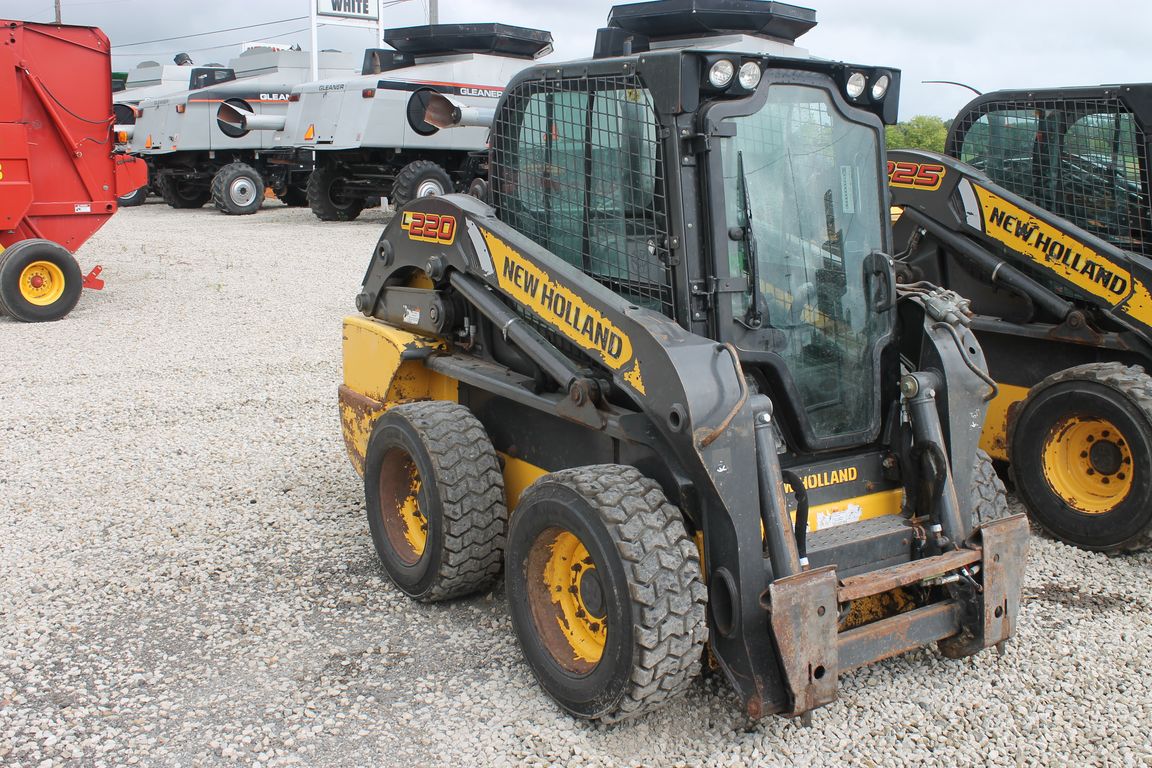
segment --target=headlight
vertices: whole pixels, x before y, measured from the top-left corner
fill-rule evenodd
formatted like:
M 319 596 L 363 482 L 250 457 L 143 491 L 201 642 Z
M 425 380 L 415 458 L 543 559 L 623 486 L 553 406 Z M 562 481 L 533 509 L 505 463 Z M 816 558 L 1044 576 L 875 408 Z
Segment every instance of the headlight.
M 886 74 L 880 76 L 873 84 L 871 91 L 871 97 L 873 101 L 879 101 L 883 99 L 887 92 L 891 82 L 891 78 Z
M 760 84 L 762 77 L 762 71 L 759 65 L 755 62 L 747 62 L 740 68 L 738 78 L 740 86 L 747 90 L 753 90 Z
M 865 75 L 860 72 L 855 72 L 849 77 L 846 87 L 846 92 L 849 98 L 854 100 L 860 97 L 864 92 L 866 88 L 867 82 Z
M 735 67 L 732 61 L 725 59 L 721 59 L 713 64 L 709 71 L 708 79 L 711 85 L 717 88 L 725 88 L 731 83 L 736 72 Z

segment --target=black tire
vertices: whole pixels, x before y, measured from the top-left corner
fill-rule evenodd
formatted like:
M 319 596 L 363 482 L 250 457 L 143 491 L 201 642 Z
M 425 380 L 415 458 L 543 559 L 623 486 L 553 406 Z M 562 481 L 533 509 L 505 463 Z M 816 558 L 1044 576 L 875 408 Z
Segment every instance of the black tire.
M 488 181 L 482 178 L 475 178 L 470 183 L 468 189 L 468 194 L 486 203 L 490 203 L 490 193 Z
M 162 199 L 171 207 L 177 209 L 195 209 L 203 207 L 211 198 L 211 191 L 192 182 L 177 179 L 169 175 L 160 175 L 157 180 L 157 190 Z
M 991 457 L 982 449 L 978 449 L 972 476 L 972 501 L 973 525 L 977 526 L 1007 517 L 1009 513 L 1005 486 L 996 471 Z
M 308 204 L 315 216 L 323 221 L 351 221 L 357 219 L 364 207 L 364 199 L 344 196 L 340 193 L 340 186 L 345 180 L 336 167 L 328 165 L 317 165 L 309 177 L 306 190 Z
M 216 208 L 227 215 L 250 215 L 256 213 L 262 206 L 265 196 L 265 182 L 258 171 L 245 163 L 233 162 L 221 168 L 213 178 L 211 186 L 211 197 Z
M 501 470 L 494 450 L 481 423 L 466 408 L 454 403 L 429 401 L 399 405 L 388 410 L 375 424 L 367 449 L 364 478 L 368 520 L 376 551 L 391 580 L 407 595 L 424 602 L 440 601 L 488 589 L 500 572 L 508 517 Z
M 118 206 L 122 208 L 133 207 L 143 205 L 146 201 L 149 195 L 149 187 L 146 185 L 129 194 L 118 198 Z
M 668 502 L 658 485 L 629 466 L 605 465 L 559 471 L 538 479 L 522 496 L 510 526 L 506 557 L 506 585 L 512 621 L 526 660 L 544 690 L 566 710 L 579 717 L 611 722 L 650 711 L 681 695 L 698 673 L 707 633 L 705 613 L 707 599 L 697 549 L 686 534 L 680 512 Z
M 81 295 L 83 278 L 79 265 L 69 251 L 57 243 L 40 239 L 27 239 L 19 242 L 0 252 L 0 312 L 22 322 L 46 322 L 58 320 L 69 314 L 77 304 Z
M 1152 544 L 1152 412 L 1152 379 L 1139 367 L 1129 367 L 1117 362 L 1077 366 L 1052 375 L 1034 387 L 1014 414 L 1009 427 L 1011 472 L 1018 492 L 1034 522 L 1059 540 L 1097 552 L 1123 552 L 1143 550 Z
M 418 197 L 445 195 L 454 191 L 454 186 L 450 176 L 441 166 L 434 162 L 426 160 L 417 160 L 403 167 L 394 180 L 391 200 L 397 210 Z
M 277 197 L 286 205 L 290 207 L 306 207 L 309 205 L 306 186 L 300 186 L 293 185 L 285 187 L 282 192 L 277 193 Z

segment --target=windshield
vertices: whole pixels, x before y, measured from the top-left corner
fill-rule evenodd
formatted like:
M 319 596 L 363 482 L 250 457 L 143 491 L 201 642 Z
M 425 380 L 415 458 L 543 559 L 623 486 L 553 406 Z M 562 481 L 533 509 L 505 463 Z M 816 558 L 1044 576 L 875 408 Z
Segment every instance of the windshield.
M 783 375 L 793 380 L 814 437 L 820 439 L 869 430 L 875 424 L 878 405 L 874 350 L 877 341 L 889 331 L 890 316 L 878 314 L 870 302 L 866 261 L 871 253 L 884 250 L 878 133 L 866 124 L 851 122 L 840 113 L 825 90 L 797 85 L 772 85 L 765 106 L 755 115 L 733 118 L 737 135 L 725 141 L 723 166 L 731 275 L 746 275 L 760 293 L 735 294 L 733 311 L 736 321 L 754 331 L 744 335 L 741 347 L 776 353 L 783 359 Z

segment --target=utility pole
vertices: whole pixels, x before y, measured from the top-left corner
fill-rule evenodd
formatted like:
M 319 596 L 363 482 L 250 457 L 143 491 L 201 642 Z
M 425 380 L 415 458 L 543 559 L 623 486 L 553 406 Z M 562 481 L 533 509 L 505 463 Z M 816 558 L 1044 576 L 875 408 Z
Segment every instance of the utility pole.
M 438 0 L 428 0 L 429 6 L 428 4 L 429 15 L 428 24 L 433 25 L 438 24 Z
M 61 17 L 61 0 L 55 0 L 55 24 L 62 24 Z

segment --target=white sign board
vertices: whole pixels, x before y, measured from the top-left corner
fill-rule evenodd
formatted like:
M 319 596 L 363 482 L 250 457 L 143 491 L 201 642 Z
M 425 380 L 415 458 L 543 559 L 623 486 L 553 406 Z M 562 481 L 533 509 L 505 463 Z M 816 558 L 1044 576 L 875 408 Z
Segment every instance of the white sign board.
M 379 21 L 379 9 L 378 0 L 316 0 L 316 11 L 318 16 L 357 19 L 372 21 Z

